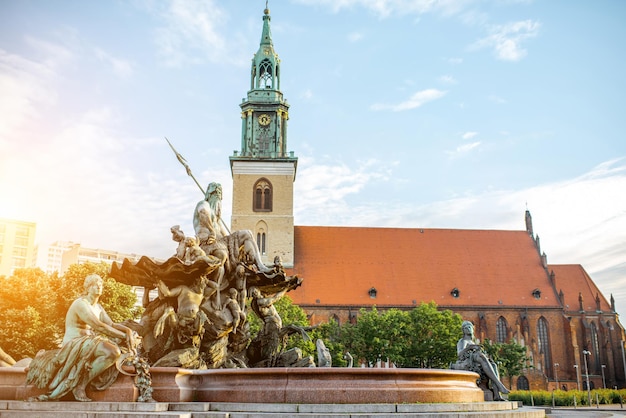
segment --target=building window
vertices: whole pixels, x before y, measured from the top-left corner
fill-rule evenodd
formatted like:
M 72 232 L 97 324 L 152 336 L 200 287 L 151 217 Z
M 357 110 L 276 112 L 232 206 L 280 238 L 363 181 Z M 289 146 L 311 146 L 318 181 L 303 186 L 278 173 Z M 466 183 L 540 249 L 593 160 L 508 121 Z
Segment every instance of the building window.
M 260 88 L 273 88 L 273 70 L 271 62 L 266 59 L 261 62 L 260 67 Z
M 501 316 L 502 317 L 499 317 L 496 323 L 496 342 L 501 343 L 505 343 L 507 338 L 507 329 L 508 327 L 507 322 L 505 318 Z
M 21 258 L 13 257 L 13 261 L 12 266 L 14 268 L 22 268 L 26 267 L 26 260 L 25 258 Z
M 28 246 L 28 237 L 20 236 L 16 236 L 14 241 L 14 245 L 19 246 Z
M 529 390 L 529 383 L 528 379 L 524 376 L 519 376 L 517 382 L 517 390 Z
M 266 254 L 266 236 L 265 232 L 261 232 L 257 233 L 257 245 L 261 254 L 264 255 Z
M 600 348 L 599 344 L 597 328 L 593 321 L 591 324 L 591 342 L 592 346 L 591 349 L 594 362 L 593 363 L 593 368 L 597 374 L 600 369 Z M 591 365 L 590 366 L 591 369 Z
M 18 226 L 16 227 L 16 231 L 15 233 L 16 237 L 29 237 L 29 228 L 25 226 Z
M 254 186 L 254 201 L 253 208 L 255 212 L 271 212 L 272 210 L 273 196 L 271 183 L 265 179 L 259 179 Z
M 543 356 L 543 362 L 544 372 L 547 376 L 552 374 L 552 365 L 550 347 L 549 334 L 549 330 L 547 320 L 542 317 L 538 319 L 537 327 L 537 331 L 539 343 L 538 345 L 540 352 Z

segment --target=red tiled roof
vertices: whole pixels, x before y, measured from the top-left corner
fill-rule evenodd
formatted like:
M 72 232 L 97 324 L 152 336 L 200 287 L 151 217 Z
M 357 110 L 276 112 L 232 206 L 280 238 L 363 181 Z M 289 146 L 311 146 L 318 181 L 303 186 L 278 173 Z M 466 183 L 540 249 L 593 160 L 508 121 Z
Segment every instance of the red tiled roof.
M 611 307 L 609 303 L 581 265 L 577 264 L 555 265 L 550 264 L 547 269 L 554 272 L 557 292 L 563 290 L 564 298 L 564 309 L 570 311 L 580 311 L 579 294 L 582 294 L 583 302 L 583 307 L 585 311 L 596 311 L 597 307 L 596 302 L 596 296 L 599 296 L 600 302 L 600 310 L 607 312 L 611 311 Z
M 289 293 L 295 303 L 302 305 L 411 306 L 416 303 L 434 301 L 441 306 L 506 306 L 559 307 L 558 301 L 533 240 L 526 231 L 381 228 L 295 226 L 295 258 L 293 272 L 304 278 L 303 286 Z M 371 299 L 367 291 L 373 287 L 377 290 L 377 298 Z M 460 291 L 457 299 L 450 294 L 455 287 Z M 538 300 L 532 293 L 539 288 L 541 295 Z

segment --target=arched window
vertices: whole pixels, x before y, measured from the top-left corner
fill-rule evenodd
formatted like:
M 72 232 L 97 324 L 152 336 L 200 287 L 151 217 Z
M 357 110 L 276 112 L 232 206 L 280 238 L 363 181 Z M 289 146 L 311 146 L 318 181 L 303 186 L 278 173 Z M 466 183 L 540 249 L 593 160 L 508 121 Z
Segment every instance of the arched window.
M 595 370 L 596 374 L 600 369 L 600 349 L 598 337 L 598 333 L 597 328 L 593 321 L 591 324 L 591 342 L 592 346 L 591 348 L 593 360 L 593 365 L 589 364 L 589 368 Z
M 524 376 L 519 376 L 517 382 L 517 390 L 529 390 L 529 383 L 528 379 Z
M 260 64 L 260 69 L 259 73 L 260 79 L 260 88 L 273 88 L 273 70 L 271 62 L 265 58 Z
M 258 232 L 257 235 L 257 247 L 258 247 L 261 254 L 264 255 L 266 254 L 266 233 L 264 232 Z
M 259 179 L 256 183 L 254 187 L 253 210 L 256 212 L 271 212 L 272 210 L 273 197 L 272 194 L 272 185 L 268 180 L 264 179 Z
M 537 327 L 538 345 L 540 352 L 543 356 L 543 362 L 544 372 L 548 375 L 552 375 L 552 365 L 550 347 L 549 334 L 549 330 L 547 320 L 543 317 L 538 319 Z
M 335 321 L 338 326 L 340 325 L 340 320 L 337 314 L 333 314 L 331 318 L 331 319 Z
M 496 342 L 501 343 L 505 343 L 507 338 L 507 332 L 508 326 L 507 322 L 505 318 L 501 316 L 502 317 L 499 317 L 496 323 Z

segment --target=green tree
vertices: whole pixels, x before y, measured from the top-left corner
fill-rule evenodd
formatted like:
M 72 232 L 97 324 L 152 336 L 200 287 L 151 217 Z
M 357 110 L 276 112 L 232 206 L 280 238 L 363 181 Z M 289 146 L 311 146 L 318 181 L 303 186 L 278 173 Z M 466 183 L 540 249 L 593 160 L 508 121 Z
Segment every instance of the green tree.
M 448 368 L 450 363 L 456 360 L 456 344 L 458 340 L 462 321 L 461 317 L 449 310 L 439 311 L 435 302 L 421 304 L 409 312 L 392 309 L 381 313 L 374 307 L 369 311 L 362 309 L 355 325 L 348 324 L 340 328 L 339 341 L 356 358 L 364 359 L 368 364 L 373 365 L 379 360 L 384 361 L 389 360 L 399 367 L 440 368 Z
M 51 349 L 57 346 L 63 334 L 63 322 L 56 319 L 56 312 L 55 305 L 57 297 L 53 292 L 58 285 L 59 278 L 56 274 L 50 275 L 37 268 L 16 269 L 13 275 L 0 277 L 0 312 L 2 312 L 2 320 L 0 324 L 0 346 L 11 356 L 17 360 L 27 357 L 33 357 L 41 349 Z
M 486 339 L 482 345 L 486 353 L 495 361 L 498 366 L 499 371 L 502 376 L 508 377 L 509 388 L 512 384 L 512 377 L 522 375 L 523 369 L 526 368 L 530 360 L 527 355 L 526 348 L 514 341 L 507 343 L 497 343 Z
M 342 367 L 346 366 L 347 362 L 344 358 L 344 355 L 347 350 L 344 343 L 343 328 L 335 320 L 331 319 L 328 323 L 323 323 L 318 325 L 309 333 L 311 337 L 311 341 L 314 342 L 318 339 L 321 339 L 331 354 L 333 367 Z M 317 362 L 316 351 L 315 354 L 311 353 Z
M 448 368 L 450 363 L 455 361 L 457 357 L 456 347 L 460 334 L 462 319 L 460 315 L 448 310 L 439 310 L 434 302 L 427 303 L 423 302 L 409 313 L 410 321 L 410 342 L 406 355 L 406 362 L 402 365 L 406 367 L 431 368 Z
M 380 361 L 391 361 L 398 365 L 403 365 L 406 361 L 405 355 L 409 336 L 409 319 L 407 313 L 396 309 L 391 309 L 381 314 L 374 305 L 369 311 L 362 309 L 355 325 L 346 325 L 343 331 L 345 336 L 345 345 L 354 357 L 365 360 L 368 364 L 373 365 Z

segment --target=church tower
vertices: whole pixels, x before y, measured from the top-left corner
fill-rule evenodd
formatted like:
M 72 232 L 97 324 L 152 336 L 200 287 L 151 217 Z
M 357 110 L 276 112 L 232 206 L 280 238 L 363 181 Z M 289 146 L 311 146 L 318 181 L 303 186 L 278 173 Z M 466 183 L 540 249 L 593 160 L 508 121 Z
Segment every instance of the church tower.
M 264 262 L 271 264 L 276 256 L 280 256 L 285 267 L 292 267 L 294 259 L 293 185 L 296 175 L 297 159 L 292 152 L 287 152 L 287 126 L 289 106 L 280 89 L 280 60 L 274 49 L 270 28 L 270 10 L 266 7 L 263 18 L 263 27 L 260 46 L 252 60 L 250 87 L 246 97 L 240 105 L 242 122 L 241 150 L 230 157 L 231 171 L 233 179 L 233 194 L 231 230 L 251 230 L 256 240 Z

